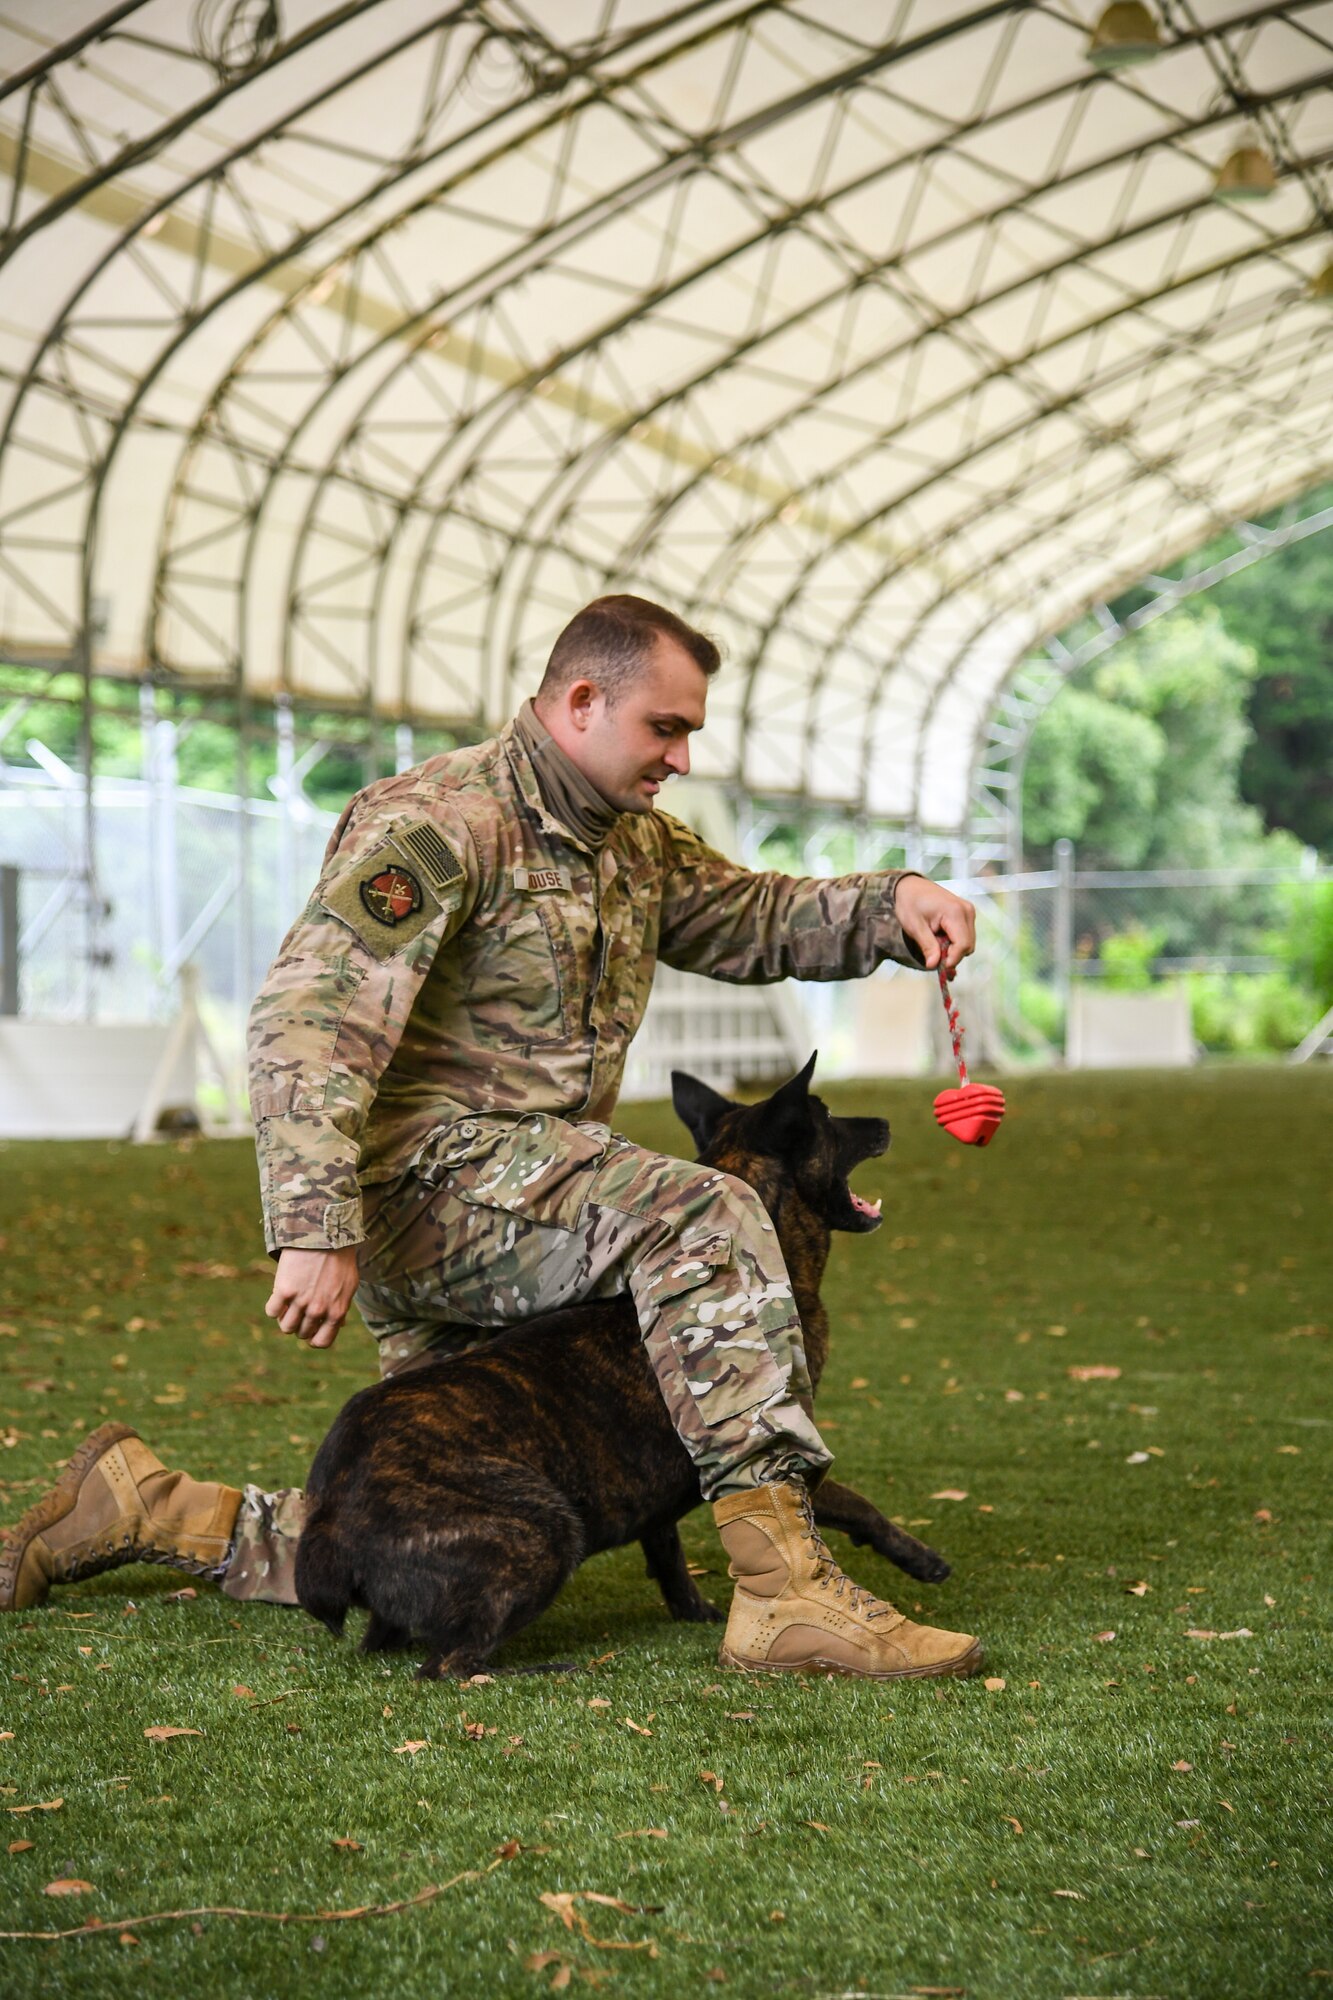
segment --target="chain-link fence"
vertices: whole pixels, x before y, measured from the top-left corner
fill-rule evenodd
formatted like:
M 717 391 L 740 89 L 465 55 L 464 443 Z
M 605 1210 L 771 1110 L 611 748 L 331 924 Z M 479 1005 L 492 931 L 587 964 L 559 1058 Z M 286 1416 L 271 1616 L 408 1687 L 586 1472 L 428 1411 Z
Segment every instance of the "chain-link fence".
M 202 1014 L 242 1105 L 244 1020 L 253 995 L 300 901 L 317 875 L 333 817 L 303 801 L 249 800 L 149 780 L 101 779 L 95 793 L 96 892 L 90 899 L 83 867 L 86 835 L 82 786 L 10 769 L 0 790 L 0 865 L 18 869 L 19 1012 L 45 1020 L 169 1020 L 176 1009 L 178 969 L 191 961 L 200 973 Z M 1173 980 L 1188 986 L 1197 1041 L 1205 1048 L 1255 1053 L 1293 1048 L 1327 1005 L 1314 970 L 1300 962 L 1299 939 L 1323 923 L 1333 938 L 1333 872 L 1312 867 L 1304 873 L 1194 871 L 1118 874 L 1079 871 L 1066 847 L 1052 871 L 956 882 L 979 906 L 982 946 L 961 987 L 971 1052 L 978 1061 L 1059 1060 L 1071 993 L 1079 981 L 1130 991 Z M 738 990 L 664 973 L 632 1056 L 629 1087 L 637 1093 L 664 1089 L 672 1064 L 692 1065 L 714 1080 L 780 1074 L 819 1043 L 823 1076 L 857 1068 L 851 994 L 834 988 Z

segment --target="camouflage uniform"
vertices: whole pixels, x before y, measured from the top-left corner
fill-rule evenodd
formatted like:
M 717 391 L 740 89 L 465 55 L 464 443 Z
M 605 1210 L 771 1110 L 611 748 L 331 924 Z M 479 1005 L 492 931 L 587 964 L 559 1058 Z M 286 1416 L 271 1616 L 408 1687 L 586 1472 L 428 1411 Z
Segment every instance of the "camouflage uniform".
M 629 1043 L 642 1018 L 657 961 L 738 983 L 862 976 L 888 956 L 919 965 L 893 913 L 894 873 L 806 881 L 741 869 L 663 812 L 620 815 L 600 851 L 586 845 L 549 810 L 513 724 L 494 740 L 437 758 L 359 793 L 335 827 L 317 890 L 285 940 L 250 1017 L 251 1085 L 268 1249 L 360 1246 L 358 1305 L 379 1345 L 383 1373 L 474 1343 L 490 1328 L 581 1300 L 629 1291 L 663 1396 L 710 1499 L 786 1472 L 821 1469 L 831 1460 L 799 1398 L 810 1394 L 798 1315 L 772 1225 L 753 1191 L 732 1177 L 640 1149 L 608 1129 Z M 288 1598 L 300 1500 L 249 1489 L 225 1588 L 233 1595 Z

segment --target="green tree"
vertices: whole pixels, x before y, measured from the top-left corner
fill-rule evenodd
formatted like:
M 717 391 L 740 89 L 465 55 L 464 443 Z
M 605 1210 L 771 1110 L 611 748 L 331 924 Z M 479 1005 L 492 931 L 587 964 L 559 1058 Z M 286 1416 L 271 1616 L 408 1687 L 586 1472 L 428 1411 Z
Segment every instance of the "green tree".
M 1290 545 L 1219 585 L 1214 595 L 1228 631 L 1252 649 L 1257 665 L 1246 708 L 1252 735 L 1241 766 L 1241 794 L 1259 808 L 1267 826 L 1287 828 L 1307 844 L 1333 857 L 1333 529 Z M 1310 498 L 1333 506 L 1333 488 Z
M 1296 859 L 1295 842 L 1268 840 L 1261 816 L 1240 794 L 1240 772 L 1252 736 L 1246 711 L 1255 670 L 1253 653 L 1228 631 L 1216 606 L 1201 599 L 1153 622 L 1103 657 L 1082 684 L 1058 695 L 1035 728 L 1025 771 L 1023 802 L 1025 841 L 1035 860 L 1045 860 L 1055 838 L 1070 837 L 1088 867 L 1130 868 L 1283 865 Z

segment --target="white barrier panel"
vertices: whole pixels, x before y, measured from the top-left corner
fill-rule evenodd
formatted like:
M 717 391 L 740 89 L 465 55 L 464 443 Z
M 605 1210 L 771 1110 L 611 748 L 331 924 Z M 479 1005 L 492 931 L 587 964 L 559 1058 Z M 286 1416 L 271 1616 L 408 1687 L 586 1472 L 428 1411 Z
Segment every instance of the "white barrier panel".
M 1187 1066 L 1196 1059 L 1188 995 L 1183 991 L 1136 993 L 1101 993 L 1076 984 L 1070 998 L 1066 1058 L 1069 1068 L 1147 1068 Z
M 934 1014 L 941 1011 L 936 977 L 907 972 L 887 977 L 875 977 L 859 980 L 851 990 L 854 1045 L 852 1072 L 857 1077 L 919 1076 L 932 1071 L 939 1065 L 933 1037 Z
M 0 1019 L 0 1137 L 11 1139 L 52 1138 L 130 1138 L 156 1080 L 159 1084 L 158 1104 L 195 1106 L 195 1056 L 192 1040 L 180 1037 L 173 1061 L 162 1078 L 157 1077 L 172 1032 L 166 1024 L 97 1024 Z

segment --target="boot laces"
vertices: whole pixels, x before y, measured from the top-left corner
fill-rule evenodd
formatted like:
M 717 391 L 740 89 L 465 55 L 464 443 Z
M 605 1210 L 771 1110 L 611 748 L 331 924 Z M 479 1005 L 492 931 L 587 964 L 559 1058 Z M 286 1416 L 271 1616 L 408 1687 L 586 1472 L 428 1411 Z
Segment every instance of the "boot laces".
M 861 1612 L 869 1621 L 894 1613 L 894 1607 L 875 1597 L 873 1593 L 853 1581 L 839 1566 L 824 1542 L 814 1518 L 812 1502 L 808 1490 L 801 1489 L 800 1500 L 804 1536 L 811 1543 L 817 1580 L 821 1589 L 833 1588 L 835 1594 L 841 1598 L 846 1590 L 848 1609 L 854 1613 Z

